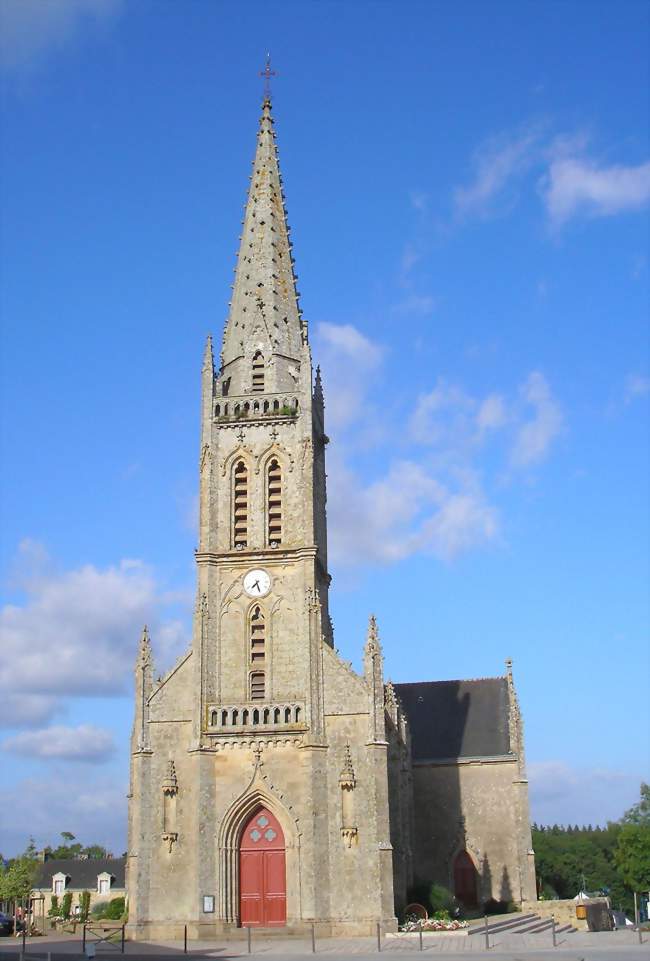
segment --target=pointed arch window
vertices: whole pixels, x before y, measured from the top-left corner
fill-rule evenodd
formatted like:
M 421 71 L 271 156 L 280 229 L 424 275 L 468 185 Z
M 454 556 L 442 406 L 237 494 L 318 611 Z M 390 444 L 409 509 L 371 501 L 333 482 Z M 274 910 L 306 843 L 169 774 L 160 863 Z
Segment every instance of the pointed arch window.
M 265 379 L 264 358 L 261 351 L 257 351 L 254 355 L 252 363 L 252 388 L 253 392 L 263 392 L 265 387 Z
M 250 659 L 252 664 L 263 664 L 265 660 L 265 642 L 266 638 L 264 613 L 258 604 L 251 610 L 250 619 Z
M 269 546 L 278 546 L 282 541 L 282 473 L 279 461 L 274 457 L 269 463 L 267 470 L 267 494 L 268 540 Z
M 233 474 L 233 539 L 235 548 L 241 549 L 246 547 L 248 542 L 248 469 L 244 460 L 238 460 L 234 467 Z

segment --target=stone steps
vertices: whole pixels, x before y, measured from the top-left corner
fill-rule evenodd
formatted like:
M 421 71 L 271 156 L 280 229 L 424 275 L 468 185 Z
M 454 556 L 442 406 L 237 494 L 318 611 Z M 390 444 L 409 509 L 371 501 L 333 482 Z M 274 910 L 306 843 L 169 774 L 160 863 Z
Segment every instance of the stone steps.
M 505 933 L 528 934 L 534 934 L 552 931 L 552 918 L 530 913 L 516 916 L 511 916 L 501 921 L 488 920 L 488 930 L 490 934 Z M 556 933 L 561 934 L 575 933 L 577 929 L 570 924 L 556 925 Z M 485 925 L 479 923 L 469 929 L 468 935 L 477 935 L 485 932 Z

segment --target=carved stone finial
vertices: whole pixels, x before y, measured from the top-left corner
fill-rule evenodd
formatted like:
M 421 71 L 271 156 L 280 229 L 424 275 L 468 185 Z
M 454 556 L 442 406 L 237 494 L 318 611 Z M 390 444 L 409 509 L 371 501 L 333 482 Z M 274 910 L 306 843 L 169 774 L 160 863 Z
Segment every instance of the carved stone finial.
M 366 644 L 366 653 L 370 654 L 381 653 L 381 648 L 376 619 L 374 614 L 371 614 L 369 620 Z
M 147 625 L 145 625 L 140 639 L 137 663 L 137 667 L 142 668 L 151 668 L 153 662 L 150 638 Z
M 397 696 L 392 682 L 389 680 L 385 686 L 385 705 L 388 711 L 391 712 L 397 707 Z
M 258 741 L 255 745 L 253 749 L 254 763 L 254 767 L 257 771 L 257 769 L 262 766 L 263 762 L 262 758 L 263 750 L 261 745 Z

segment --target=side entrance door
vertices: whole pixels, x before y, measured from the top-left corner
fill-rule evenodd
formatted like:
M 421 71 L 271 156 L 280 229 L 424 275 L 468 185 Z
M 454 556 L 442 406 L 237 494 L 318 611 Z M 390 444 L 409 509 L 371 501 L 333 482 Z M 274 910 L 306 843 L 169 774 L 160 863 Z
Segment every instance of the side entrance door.
M 284 836 L 278 821 L 268 809 L 259 808 L 245 825 L 240 844 L 240 925 L 245 926 L 280 926 L 286 924 L 286 881 Z

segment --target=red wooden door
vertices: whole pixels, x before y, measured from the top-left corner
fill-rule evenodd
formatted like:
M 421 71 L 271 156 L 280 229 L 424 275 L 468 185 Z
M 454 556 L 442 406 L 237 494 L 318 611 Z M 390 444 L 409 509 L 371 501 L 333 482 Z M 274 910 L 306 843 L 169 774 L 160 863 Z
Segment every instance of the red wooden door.
M 467 851 L 463 850 L 457 854 L 454 864 L 454 891 L 456 898 L 468 907 L 477 905 L 477 873 L 473 862 Z
M 274 815 L 265 808 L 260 808 L 248 821 L 242 835 L 240 845 L 240 922 L 242 926 L 277 926 L 286 924 L 286 890 L 285 845 L 282 829 Z

